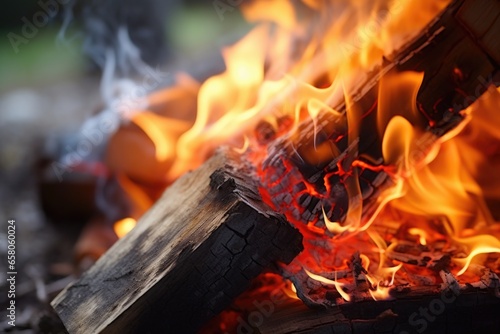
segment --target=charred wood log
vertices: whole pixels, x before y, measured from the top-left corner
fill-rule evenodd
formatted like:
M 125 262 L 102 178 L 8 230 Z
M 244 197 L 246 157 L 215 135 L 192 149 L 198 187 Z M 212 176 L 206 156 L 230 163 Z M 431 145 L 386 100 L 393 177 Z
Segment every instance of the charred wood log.
M 420 290 L 405 297 L 401 295 L 397 300 L 389 301 L 366 301 L 353 304 L 347 304 L 335 308 L 319 310 L 309 308 L 297 301 L 277 306 L 273 313 L 268 317 L 264 318 L 263 324 L 257 328 L 261 334 L 274 333 L 287 334 L 296 333 L 318 334 L 329 333 L 382 333 L 386 334 L 417 333 L 470 333 L 474 332 L 489 333 L 496 333 L 500 325 L 500 320 L 497 315 L 500 310 L 500 299 L 487 292 L 472 289 L 457 296 L 448 292 L 439 294 L 435 292 L 435 287 L 430 287 L 425 290 Z
M 381 150 L 382 139 L 376 126 L 377 118 L 378 91 L 381 79 L 405 71 L 417 71 L 425 73 L 417 98 L 417 107 L 421 114 L 410 122 L 430 134 L 421 144 L 423 151 L 437 138 L 456 126 L 462 119 L 461 111 L 482 95 L 489 85 L 496 84 L 500 67 L 500 42 L 492 36 L 500 34 L 500 3 L 495 0 L 456 0 L 431 22 L 421 34 L 392 55 L 383 59 L 381 64 L 367 75 L 368 79 L 351 93 L 349 111 L 354 119 L 359 120 L 358 138 L 350 139 L 346 101 L 339 101 L 334 109 L 343 113 L 342 117 L 334 116 L 330 113 L 319 114 L 317 121 L 304 121 L 292 137 L 284 137 L 268 146 L 268 158 L 263 161 L 263 181 L 276 208 L 284 212 L 293 208 L 292 216 L 299 221 L 309 222 L 317 219 L 316 227 L 325 228 L 322 216 L 323 208 L 331 221 L 343 221 L 349 206 L 349 195 L 346 187 L 355 177 L 360 189 L 359 194 L 362 199 L 364 212 L 369 212 L 373 203 L 384 187 L 391 185 L 391 180 L 384 170 L 375 168 L 385 165 Z M 293 192 L 298 195 L 283 205 L 282 197 L 295 187 L 306 189 L 306 183 L 308 189 L 313 188 L 313 192 Z M 354 160 L 360 160 L 362 164 L 353 165 Z M 321 158 L 314 152 L 321 152 Z
M 332 307 L 325 307 L 326 303 L 320 305 L 316 303 L 310 307 L 302 302 L 291 298 L 283 299 L 279 297 L 280 290 L 275 289 L 268 294 L 253 294 L 253 308 L 244 308 L 235 329 L 227 332 L 262 333 L 418 333 L 424 332 L 439 333 L 447 332 L 454 333 L 469 333 L 471 328 L 480 328 L 483 333 L 496 333 L 498 322 L 490 317 L 500 309 L 500 282 L 498 276 L 489 269 L 481 266 L 475 266 L 473 269 L 479 278 L 475 283 L 461 283 L 447 269 L 439 270 L 438 280 L 430 280 L 418 286 L 403 283 L 399 283 L 392 287 L 387 296 L 374 299 L 368 291 L 368 285 L 345 284 L 343 288 L 354 292 L 350 294 L 354 301 L 349 302 L 341 301 Z M 342 298 L 334 287 L 315 281 L 317 284 L 309 284 L 311 279 L 302 278 L 294 284 L 298 291 L 302 290 L 297 284 L 305 284 L 311 288 L 315 285 L 320 289 L 330 289 L 325 298 Z M 353 275 L 353 272 L 339 272 L 335 275 L 339 280 Z
M 182 177 L 171 186 L 153 208 L 139 221 L 138 226 L 116 244 L 89 270 L 77 281 L 66 288 L 52 303 L 70 333 L 93 333 L 158 332 L 186 333 L 195 332 L 198 327 L 228 306 L 232 299 L 245 290 L 250 280 L 277 261 L 289 263 L 302 249 L 302 237 L 299 232 L 289 225 L 283 216 L 273 213 L 262 203 L 246 165 L 232 154 L 218 153 L 197 170 Z

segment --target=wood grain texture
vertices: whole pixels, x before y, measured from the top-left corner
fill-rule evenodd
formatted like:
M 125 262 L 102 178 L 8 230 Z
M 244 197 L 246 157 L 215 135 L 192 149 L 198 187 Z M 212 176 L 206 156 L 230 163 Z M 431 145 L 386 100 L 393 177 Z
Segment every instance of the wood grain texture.
M 156 204 L 139 222 L 136 228 L 112 247 L 98 262 L 77 281 L 66 288 L 52 303 L 70 333 L 190 333 L 226 307 L 232 299 L 244 291 L 250 281 L 275 261 L 290 262 L 302 249 L 302 237 L 299 232 L 290 226 L 283 217 L 272 212 L 262 203 L 251 178 L 245 172 L 245 166 L 234 157 L 226 153 L 218 153 L 197 170 L 182 177 L 170 187 Z

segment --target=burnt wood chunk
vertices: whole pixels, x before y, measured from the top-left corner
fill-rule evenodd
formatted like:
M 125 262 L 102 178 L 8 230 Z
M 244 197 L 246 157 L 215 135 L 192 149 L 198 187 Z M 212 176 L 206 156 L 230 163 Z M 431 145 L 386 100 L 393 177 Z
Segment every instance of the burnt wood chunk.
M 280 215 L 274 213 L 263 204 L 251 176 L 251 172 L 241 159 L 227 152 L 217 154 L 198 169 L 178 179 L 139 222 L 136 228 L 118 242 L 89 270 L 77 281 L 66 288 L 52 303 L 70 333 L 190 333 L 228 306 L 232 300 L 246 289 L 250 280 L 277 261 L 288 263 L 302 250 L 302 236 Z

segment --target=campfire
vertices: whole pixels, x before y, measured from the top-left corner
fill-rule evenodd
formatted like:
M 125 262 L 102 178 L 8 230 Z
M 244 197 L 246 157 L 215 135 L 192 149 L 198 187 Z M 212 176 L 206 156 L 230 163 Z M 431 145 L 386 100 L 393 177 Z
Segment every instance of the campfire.
M 246 1 L 239 6 L 247 20 L 260 23 L 240 41 L 222 51 L 226 70 L 200 83 L 182 73 L 174 86 L 149 94 L 146 109 L 133 111 L 109 141 L 105 159 L 106 175 L 119 186 L 129 205 L 113 225 L 119 239 L 80 279 L 65 289 L 52 303 L 70 333 L 166 332 L 241 333 L 301 333 L 319 331 L 423 332 L 433 325 L 440 331 L 463 332 L 462 312 L 498 310 L 500 293 L 500 209 L 500 158 L 500 90 L 497 82 L 500 52 L 496 36 L 500 29 L 500 2 L 492 0 L 418 1 Z M 457 313 L 438 319 L 452 304 Z M 492 332 L 495 317 L 481 327 Z

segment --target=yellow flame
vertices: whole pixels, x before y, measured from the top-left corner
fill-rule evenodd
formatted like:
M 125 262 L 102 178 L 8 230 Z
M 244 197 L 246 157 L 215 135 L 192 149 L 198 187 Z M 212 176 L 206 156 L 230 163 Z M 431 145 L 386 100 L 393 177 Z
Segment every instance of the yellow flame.
M 386 287 L 378 285 L 374 291 L 370 290 L 368 290 L 371 296 L 375 301 L 382 300 L 386 300 L 391 299 L 390 292 L 390 287 Z
M 344 284 L 343 283 L 328 279 L 324 277 L 310 272 L 306 269 L 304 269 L 307 275 L 314 280 L 329 285 L 334 285 L 336 289 L 342 297 L 344 300 L 349 301 L 351 300 L 351 297 L 341 288 Z
M 458 242 L 467 246 L 471 250 L 468 256 L 464 259 L 455 259 L 455 262 L 464 266 L 457 274 L 457 276 L 464 274 L 469 267 L 475 257 L 482 254 L 493 253 L 500 253 L 500 240 L 496 237 L 492 235 L 476 235 L 468 238 L 454 239 Z
M 383 300 L 391 298 L 389 294 L 390 289 L 389 288 L 394 284 L 396 273 L 403 267 L 403 263 L 399 263 L 399 264 L 393 267 L 388 267 L 384 266 L 387 260 L 385 253 L 388 247 L 384 239 L 376 231 L 368 230 L 366 231 L 370 238 L 375 244 L 379 253 L 379 258 L 378 267 L 375 272 L 371 275 L 366 275 L 367 278 L 372 285 L 375 285 L 375 291 L 370 291 L 371 296 L 375 300 Z M 375 282 L 387 282 L 387 277 L 390 276 L 391 278 L 389 282 L 382 285 Z M 364 269 L 368 271 L 368 267 Z
M 403 263 L 400 263 L 400 264 L 394 267 L 390 268 L 386 268 L 386 270 L 392 274 L 391 281 L 389 282 L 389 286 L 392 286 L 394 283 L 396 273 L 403 267 Z
M 323 218 L 325 223 L 325 225 L 329 231 L 335 234 L 340 234 L 349 229 L 349 226 L 341 226 L 340 223 L 336 222 L 331 222 L 328 218 L 325 212 L 324 207 L 322 207 Z
M 162 130 L 158 125 L 157 120 L 160 117 L 155 114 L 146 112 L 142 112 L 134 115 L 132 119 L 132 122 L 139 126 L 148 136 L 153 142 L 155 146 L 156 152 L 156 159 L 159 161 L 165 161 L 171 153 L 170 151 L 172 147 L 171 143 L 167 140 Z
M 285 287 L 284 291 L 286 295 L 292 299 L 296 300 L 300 300 L 300 299 L 297 295 L 297 290 L 294 284 L 292 283 L 291 282 L 289 286 Z
M 113 228 L 118 238 L 122 238 L 123 237 L 131 231 L 136 225 L 136 220 L 132 218 L 124 218 L 114 223 L 114 224 Z
M 174 162 L 164 166 L 168 181 L 172 181 L 185 172 L 200 165 L 211 152 L 221 144 L 232 144 L 252 129 L 256 123 L 267 115 L 285 113 L 294 116 L 297 125 L 305 111 L 314 121 L 319 113 L 330 110 L 342 100 L 344 93 L 364 79 L 364 73 L 380 62 L 383 55 L 388 55 L 397 47 L 419 32 L 449 1 L 426 0 L 418 4 L 418 11 L 413 1 L 401 0 L 396 1 L 384 0 L 375 1 L 357 0 L 348 4 L 342 1 L 324 1 L 310 0 L 299 2 L 283 0 L 270 1 L 255 0 L 241 5 L 243 15 L 250 21 L 262 22 L 239 42 L 223 50 L 223 55 L 226 66 L 225 71 L 206 80 L 201 86 L 185 75 L 177 75 L 177 86 L 151 95 L 148 100 L 152 110 L 179 110 L 176 117 L 170 117 L 164 112 L 165 120 L 172 121 L 177 117 L 192 120 L 188 115 L 196 114 L 193 126 L 180 137 L 170 138 L 159 124 L 157 115 L 153 113 L 138 113 L 132 121 L 143 129 L 155 145 L 156 160 Z M 348 215 L 351 220 L 360 212 L 354 204 Z M 409 17 L 401 18 L 402 13 L 407 13 Z M 318 81 L 324 81 L 320 89 Z
M 418 236 L 419 237 L 419 241 L 421 245 L 427 245 L 427 233 L 425 230 L 417 228 L 410 228 L 408 231 L 409 234 Z
M 362 267 L 367 271 L 369 270 L 369 266 L 371 261 L 370 260 L 368 256 L 364 254 L 360 254 L 360 257 L 362 261 Z
M 498 89 L 491 89 L 463 113 L 469 118 L 459 127 L 440 139 L 428 142 L 420 131 L 401 118 L 393 118 L 387 127 L 384 150 L 386 157 L 401 166 L 401 170 L 405 170 L 404 196 L 391 202 L 391 207 L 408 214 L 439 220 L 450 239 L 454 244 L 467 252 L 466 259 L 454 258 L 454 262 L 462 266 L 457 274 L 462 276 L 474 259 L 483 254 L 500 252 L 500 242 L 493 228 L 496 222 L 491 213 L 491 208 L 485 200 L 499 198 L 500 179 L 495 176 L 494 168 L 499 168 L 500 164 L 495 159 L 493 165 L 484 148 L 489 146 L 499 152 L 495 143 L 500 140 L 500 132 L 497 127 L 500 123 L 500 117 L 491 111 L 496 109 L 500 104 L 500 94 Z M 423 228 L 409 228 L 408 233 L 419 236 L 421 244 L 425 245 L 433 232 Z M 402 160 L 397 160 L 396 156 L 403 156 Z
M 242 147 L 240 148 L 235 148 L 233 149 L 236 153 L 241 154 L 245 153 L 249 147 L 250 145 L 250 141 L 249 139 L 245 134 L 244 138 L 244 142 Z

